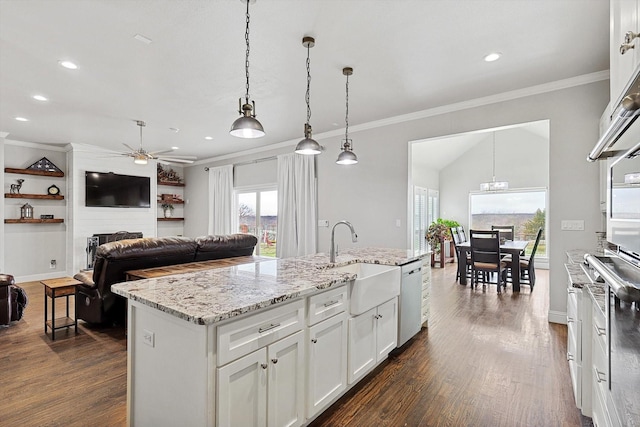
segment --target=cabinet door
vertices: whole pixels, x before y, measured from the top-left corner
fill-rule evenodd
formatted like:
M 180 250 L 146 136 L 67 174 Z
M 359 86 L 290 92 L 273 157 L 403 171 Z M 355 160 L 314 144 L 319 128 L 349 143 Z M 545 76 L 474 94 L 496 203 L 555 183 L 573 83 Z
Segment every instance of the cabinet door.
M 269 427 L 292 426 L 300 426 L 304 420 L 304 332 L 300 331 L 273 344 L 268 347 L 269 372 L 268 377 L 268 391 L 267 395 L 268 403 L 267 413 Z
M 398 302 L 397 298 L 393 298 L 393 299 L 377 307 L 376 343 L 376 363 L 386 358 L 391 350 L 395 349 L 397 344 L 398 322 Z
M 218 400 L 217 415 L 217 426 L 266 426 L 267 396 L 267 348 L 262 348 L 222 367 L 218 368 L 217 395 Z
M 376 363 L 376 336 L 377 308 L 374 308 L 364 313 L 349 319 L 349 336 L 348 359 L 348 376 L 349 384 L 353 384 L 366 374 Z
M 333 399 L 346 389 L 347 381 L 347 336 L 346 315 L 342 313 L 315 325 L 309 329 L 308 341 L 307 404 L 307 418 L 313 417 Z
M 634 71 L 637 63 L 638 53 L 640 49 L 640 40 L 636 39 L 630 42 L 636 47 L 627 51 L 623 54 L 620 53 L 620 47 L 624 42 L 626 32 L 631 31 L 637 34 L 638 30 L 638 9 L 637 0 L 612 0 L 611 5 L 611 17 L 612 21 L 611 32 L 611 43 L 610 64 L 611 74 L 610 78 L 611 100 L 611 106 L 614 110 L 617 106 L 617 102 L 624 88 Z

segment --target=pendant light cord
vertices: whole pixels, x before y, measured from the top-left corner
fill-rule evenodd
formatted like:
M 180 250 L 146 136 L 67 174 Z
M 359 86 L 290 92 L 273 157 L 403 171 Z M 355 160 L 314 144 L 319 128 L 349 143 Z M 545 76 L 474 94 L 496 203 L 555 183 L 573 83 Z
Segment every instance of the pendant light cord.
M 349 141 L 348 136 L 349 120 L 348 122 L 349 110 L 349 75 L 347 75 L 346 78 L 346 107 L 345 112 L 346 110 L 345 117 L 345 140 L 348 144 Z
M 310 43 L 308 43 L 307 46 L 307 58 L 306 62 L 307 72 L 307 85 L 306 94 L 305 98 L 307 106 L 307 125 L 309 125 L 311 116 L 310 99 L 310 84 L 311 80 L 310 69 Z
M 245 33 L 246 49 L 245 65 L 246 81 L 246 94 L 245 96 L 247 105 L 249 102 L 249 55 L 250 51 L 249 34 L 249 25 L 250 21 L 249 8 L 249 4 L 250 0 L 247 0 L 246 19 L 246 29 Z

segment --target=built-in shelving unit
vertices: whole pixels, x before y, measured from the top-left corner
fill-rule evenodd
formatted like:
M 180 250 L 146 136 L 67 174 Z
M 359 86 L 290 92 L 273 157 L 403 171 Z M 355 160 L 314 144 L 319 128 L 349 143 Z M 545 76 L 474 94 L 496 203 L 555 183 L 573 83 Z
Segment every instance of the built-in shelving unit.
M 56 177 L 65 177 L 64 172 L 46 171 L 31 169 L 4 168 L 5 173 L 9 173 L 29 175 L 45 176 Z
M 4 223 L 9 224 L 41 224 L 45 223 L 49 224 L 54 223 L 62 223 L 65 221 L 64 220 L 60 218 L 48 219 L 37 219 L 33 218 L 31 219 L 6 219 L 5 218 Z
M 186 201 L 182 200 L 183 189 L 185 186 L 185 182 L 163 181 L 159 179 L 157 182 L 158 187 L 162 186 L 175 187 L 181 187 L 175 190 L 180 195 L 178 199 L 159 199 L 157 202 L 159 206 L 164 203 L 175 205 L 184 205 Z M 184 221 L 185 217 L 175 217 L 158 217 L 156 221 L 166 223 L 162 230 L 171 230 L 174 232 L 181 233 L 181 231 L 175 231 L 176 227 L 182 227 L 183 226 L 175 223 Z M 177 214 L 181 215 L 184 213 L 181 206 L 177 208 Z M 158 190 L 159 197 L 162 195 L 162 191 Z M 172 190 L 166 189 L 167 193 Z M 160 214 L 163 212 L 159 207 Z M 173 224 L 175 225 L 168 225 Z
M 4 167 L 4 173 L 16 174 L 62 178 L 65 176 L 64 172 L 54 171 L 48 171 L 33 169 L 23 169 Z M 25 199 L 48 200 L 64 200 L 64 195 L 34 194 L 23 194 L 5 193 L 4 195 L 5 199 Z M 4 224 L 48 224 L 63 223 L 64 219 L 60 218 L 44 219 L 33 218 L 25 219 L 13 219 L 4 219 Z
M 62 195 L 28 194 L 21 194 L 5 193 L 4 197 L 7 198 L 33 199 L 50 200 L 64 200 L 64 196 Z

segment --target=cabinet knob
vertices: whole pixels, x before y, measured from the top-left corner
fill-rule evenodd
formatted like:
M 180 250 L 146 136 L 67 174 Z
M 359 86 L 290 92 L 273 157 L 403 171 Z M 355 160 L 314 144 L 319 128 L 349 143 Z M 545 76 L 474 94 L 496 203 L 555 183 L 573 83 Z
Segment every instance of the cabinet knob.
M 277 358 L 273 358 L 272 360 L 271 358 L 271 362 L 274 364 L 277 364 L 278 360 Z
M 566 356 L 568 361 L 572 361 L 574 360 L 574 356 L 571 353 L 567 352 L 567 356 Z
M 630 44 L 634 39 L 639 37 L 640 35 L 640 33 L 635 33 L 632 31 L 628 31 L 625 33 L 624 42 L 626 44 Z
M 620 54 L 623 55 L 628 51 L 635 48 L 634 44 L 624 43 L 622 45 L 621 43 L 619 50 L 620 50 Z
M 266 369 L 268 368 L 268 364 L 261 364 L 260 367 L 261 365 L 262 369 Z
M 317 344 L 317 339 L 313 338 L 315 339 L 311 339 L 311 342 L 315 344 L 316 342 Z

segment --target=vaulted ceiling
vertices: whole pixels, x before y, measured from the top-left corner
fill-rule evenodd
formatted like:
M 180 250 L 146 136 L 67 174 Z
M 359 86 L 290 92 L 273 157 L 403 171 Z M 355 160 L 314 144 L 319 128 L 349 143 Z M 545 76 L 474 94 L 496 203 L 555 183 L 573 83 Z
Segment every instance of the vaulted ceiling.
M 193 155 L 203 159 L 302 138 L 306 114 L 306 49 L 301 45 L 303 35 L 316 37 L 316 45 L 310 50 L 312 127 L 315 135 L 342 129 L 345 123 L 345 79 L 342 67 L 354 67 L 349 89 L 349 118 L 350 126 L 605 70 L 609 68 L 609 5 L 603 0 L 260 0 L 250 5 L 250 93 L 267 136 L 252 141 L 229 136 L 230 124 L 237 118 L 238 99 L 245 94 L 245 2 L 237 0 L 0 0 L 0 132 L 9 132 L 9 139 L 57 144 L 84 143 L 116 150 L 140 143 L 136 120 L 145 120 L 144 147 L 152 151 L 178 146 L 176 154 Z M 71 60 L 80 67 L 75 71 L 60 67 L 59 60 Z M 484 62 L 483 56 L 496 51 L 503 55 L 497 62 Z M 49 101 L 33 100 L 35 94 L 45 95 Z M 152 42 L 141 41 L 139 35 Z

